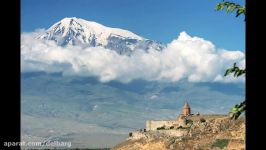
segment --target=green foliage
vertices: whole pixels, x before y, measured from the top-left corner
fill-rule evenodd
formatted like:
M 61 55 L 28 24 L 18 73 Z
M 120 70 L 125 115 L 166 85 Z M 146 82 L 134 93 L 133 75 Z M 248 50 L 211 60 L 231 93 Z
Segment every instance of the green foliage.
M 157 130 L 165 130 L 165 126 L 161 126 L 163 127 L 158 127 Z
M 184 127 L 180 126 L 176 129 L 179 130 L 189 130 L 191 128 L 189 127 Z
M 207 121 L 203 118 L 200 118 L 200 122 L 202 123 Z
M 216 139 L 216 141 L 212 144 L 211 148 L 218 147 L 222 149 L 228 145 L 229 141 L 228 139 Z
M 176 128 L 178 129 L 182 129 L 184 127 L 180 126 L 178 127 Z
M 239 118 L 240 115 L 242 115 L 240 114 L 246 110 L 246 105 L 245 101 L 241 102 L 240 104 L 236 104 L 231 110 L 232 115 L 231 118 L 232 119 L 237 120 L 235 119 Z
M 231 119 L 232 119 L 236 120 L 242 113 L 243 112 L 246 110 L 246 105 L 245 101 L 241 102 L 240 104 L 236 104 L 231 110 L 230 113 L 232 113 L 231 117 L 230 115 Z M 240 68 L 236 66 L 236 63 L 234 63 L 233 67 L 226 70 L 225 74 L 223 75 L 225 76 L 230 75 L 228 74 L 234 73 L 234 77 L 238 77 L 246 73 L 246 69 L 238 69 Z
M 245 6 L 242 6 L 238 4 L 231 2 L 227 1 L 223 1 L 223 2 L 217 4 L 215 9 L 218 11 L 220 10 L 224 10 L 225 8 L 226 12 L 227 13 L 231 13 L 235 11 L 236 11 L 236 17 L 240 16 L 241 14 L 246 15 L 246 10 Z
M 230 75 L 228 74 L 234 73 L 234 77 L 238 77 L 246 73 L 246 69 L 241 69 L 235 65 L 237 64 L 235 62 L 233 66 L 233 67 L 226 70 L 225 74 L 223 75 L 225 76 Z
M 225 7 L 227 13 L 231 13 L 235 11 L 236 9 L 236 17 L 240 16 L 241 14 L 246 15 L 246 10 L 245 6 L 242 6 L 238 4 L 231 2 L 222 0 L 224 1 L 222 2 L 217 4 L 215 9 L 218 10 L 216 11 L 223 10 Z M 236 105 L 231 109 L 236 109 L 232 112 L 233 111 L 229 112 L 232 113 L 231 119 L 237 119 L 241 114 L 243 112 L 246 110 L 246 105 L 244 100 L 242 103 Z M 238 77 L 246 73 L 246 69 L 238 69 L 240 68 L 236 66 L 236 63 L 234 63 L 233 67 L 226 70 L 224 76 L 227 76 L 229 74 L 234 73 L 234 77 Z

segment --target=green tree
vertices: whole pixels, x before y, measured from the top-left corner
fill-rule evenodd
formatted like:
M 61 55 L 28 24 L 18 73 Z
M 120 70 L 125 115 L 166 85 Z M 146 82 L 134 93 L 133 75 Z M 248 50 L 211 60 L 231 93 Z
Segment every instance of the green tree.
M 215 9 L 218 11 L 226 10 L 226 13 L 231 13 L 236 12 L 236 17 L 238 17 L 241 15 L 246 15 L 246 7 L 229 1 L 225 1 L 223 0 L 223 2 L 217 4 Z M 229 113 L 231 119 L 237 119 L 242 113 L 242 112 L 246 111 L 246 100 L 245 100 L 239 104 L 237 104 L 233 107 Z M 227 69 L 224 75 L 225 76 L 226 76 L 233 73 L 235 78 L 245 74 L 246 73 L 246 69 L 241 69 L 235 65 L 237 64 L 235 62 L 232 68 Z

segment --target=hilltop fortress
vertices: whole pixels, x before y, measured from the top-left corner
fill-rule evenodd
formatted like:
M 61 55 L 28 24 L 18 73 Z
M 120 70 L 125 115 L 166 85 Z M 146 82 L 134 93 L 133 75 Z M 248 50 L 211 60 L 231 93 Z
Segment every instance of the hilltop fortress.
M 186 125 L 186 117 L 190 116 L 191 114 L 191 109 L 187 101 L 186 101 L 183 107 L 183 113 L 178 116 L 176 120 L 147 120 L 146 123 L 146 130 L 148 131 L 152 130 L 152 131 L 162 128 L 166 128 L 164 129 L 170 128 L 168 129 L 172 128 L 185 127 Z
M 189 132 L 188 128 L 189 129 L 191 125 L 191 124 L 190 120 L 187 118 L 190 118 L 195 115 L 191 114 L 191 109 L 187 101 L 186 101 L 183 107 L 183 110 L 181 114 L 179 114 L 175 120 L 147 120 L 146 123 L 146 128 L 142 130 L 134 131 L 129 133 L 129 139 L 135 140 L 136 139 L 147 138 L 166 137 L 172 137 L 172 136 L 176 137 L 180 137 L 188 134 Z M 198 112 L 196 116 L 200 116 Z
M 246 118 L 242 117 L 237 120 L 231 120 L 229 115 L 223 114 L 208 114 L 200 115 L 199 113 L 193 114 L 191 113 L 191 109 L 187 101 L 186 101 L 183 107 L 182 113 L 178 115 L 176 119 L 170 120 L 146 120 L 146 128 L 135 131 L 129 133 L 127 140 L 119 144 L 112 148 L 112 150 L 134 150 L 138 149 L 147 150 L 158 150 L 181 149 L 236 149 L 245 149 L 245 119 Z

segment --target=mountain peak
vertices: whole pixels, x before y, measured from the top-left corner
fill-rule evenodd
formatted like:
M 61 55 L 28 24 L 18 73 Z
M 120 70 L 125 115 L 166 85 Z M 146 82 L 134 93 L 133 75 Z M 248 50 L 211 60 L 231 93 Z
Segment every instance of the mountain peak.
M 67 17 L 63 18 L 60 22 L 70 22 L 72 20 L 78 20 L 78 18 L 74 17 Z
M 65 18 L 64 18 L 60 21 L 55 24 L 56 26 L 56 24 L 60 24 L 64 26 L 73 26 L 77 25 L 81 27 L 86 27 L 84 28 L 89 27 L 94 28 L 98 26 L 98 28 L 109 28 L 107 27 L 106 27 L 98 23 L 92 21 L 88 21 L 80 18 L 72 17 L 67 17 Z
M 80 18 L 74 17 L 66 17 L 61 20 L 62 22 L 65 21 L 76 20 Z
M 162 45 L 154 41 L 149 40 L 137 35 L 132 32 L 123 29 L 117 28 L 113 28 L 105 26 L 96 22 L 84 20 L 84 19 L 73 17 L 64 18 L 50 27 L 44 34 L 38 37 L 40 39 L 51 40 L 55 41 L 58 45 L 62 46 L 71 45 L 79 45 L 83 47 L 91 47 L 100 46 L 117 51 L 120 54 L 125 53 L 129 54 L 132 51 L 136 49 L 142 49 L 146 50 L 152 48 L 160 50 L 162 49 Z
M 73 25 L 73 22 L 78 22 L 78 18 L 74 17 L 70 17 L 68 18 L 63 18 L 60 22 L 65 25 Z

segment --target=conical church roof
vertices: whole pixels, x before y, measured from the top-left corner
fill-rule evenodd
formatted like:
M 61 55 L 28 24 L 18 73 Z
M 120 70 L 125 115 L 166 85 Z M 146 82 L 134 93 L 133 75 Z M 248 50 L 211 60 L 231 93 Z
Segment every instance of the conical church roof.
M 184 108 L 190 108 L 190 107 L 187 101 L 186 101 L 183 107 Z

